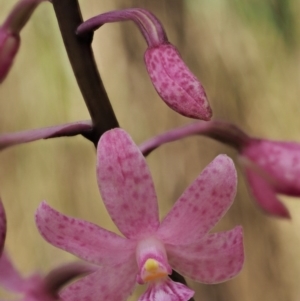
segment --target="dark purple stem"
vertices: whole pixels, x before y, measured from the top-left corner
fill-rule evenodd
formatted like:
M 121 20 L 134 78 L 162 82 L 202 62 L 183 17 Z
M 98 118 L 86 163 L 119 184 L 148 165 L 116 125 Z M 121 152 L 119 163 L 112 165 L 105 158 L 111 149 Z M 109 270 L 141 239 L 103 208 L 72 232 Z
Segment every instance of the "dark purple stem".
M 153 14 L 146 10 L 139 8 L 130 8 L 132 9 L 117 10 L 101 14 L 86 21 L 79 26 L 77 30 L 77 34 L 83 36 L 89 34 L 97 29 L 104 24 L 114 22 L 131 20 L 136 23 L 144 37 L 149 47 L 154 47 L 161 44 L 169 42 L 168 41 L 166 34 L 162 25 L 158 19 Z
M 52 0 L 52 1 L 63 39 L 76 79 L 92 119 L 93 125 L 93 132 L 88 139 L 92 141 L 96 146 L 101 135 L 108 130 L 119 126 L 102 81 L 96 65 L 91 45 L 93 34 L 91 33 L 82 37 L 78 37 L 75 33 L 78 26 L 83 22 L 79 5 L 77 0 Z
M 209 137 L 221 142 L 229 145 L 233 147 L 238 150 L 245 146 L 249 141 L 249 136 L 236 126 L 230 123 L 223 121 L 209 121 L 207 122 L 200 122 L 189 124 L 189 125 L 177 128 L 171 130 L 149 139 L 140 145 L 140 149 L 142 153 L 146 156 L 150 154 L 153 150 L 166 143 L 178 140 L 189 136 L 196 135 L 201 135 Z

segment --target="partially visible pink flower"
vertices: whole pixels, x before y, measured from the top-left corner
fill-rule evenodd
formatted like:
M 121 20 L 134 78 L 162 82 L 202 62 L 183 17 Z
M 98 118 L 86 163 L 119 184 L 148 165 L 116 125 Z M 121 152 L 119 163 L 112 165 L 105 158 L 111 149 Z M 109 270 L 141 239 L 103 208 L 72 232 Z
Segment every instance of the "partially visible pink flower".
M 5 212 L 1 199 L 0 200 L 0 256 L 1 256 L 4 246 L 5 239 L 6 235 L 6 217 Z
M 194 292 L 182 284 L 172 281 L 168 276 L 174 270 L 196 281 L 211 284 L 225 281 L 237 275 L 241 269 L 244 261 L 242 228 L 238 226 L 231 230 L 212 234 L 208 233 L 226 212 L 231 205 L 236 193 L 236 171 L 232 160 L 224 155 L 218 156 L 197 178 L 185 191 L 162 222 L 159 222 L 157 198 L 149 169 L 142 154 L 129 136 L 122 129 L 115 129 L 104 133 L 99 142 L 97 152 L 97 175 L 99 187 L 105 205 L 111 217 L 125 238 L 86 221 L 66 216 L 53 209 L 44 202 L 39 207 L 36 214 L 36 223 L 42 236 L 53 245 L 99 266 L 97 271 L 67 287 L 60 295 L 64 301 L 100 300 L 121 301 L 126 300 L 133 290 L 136 283 L 149 285 L 146 292 L 140 297 L 139 301 L 185 301 L 192 297 Z
M 58 290 L 69 281 L 80 276 L 90 273 L 94 270 L 94 268 L 85 264 L 79 263 L 73 263 L 62 266 L 51 271 L 48 275 L 44 277 L 37 273 L 34 274 L 24 279 L 15 268 L 12 263 L 7 253 L 5 251 L 0 258 L 0 287 L 2 287 L 9 291 L 24 295 L 23 296 L 22 301 L 59 301 Z
M 300 144 L 292 142 L 284 142 L 253 138 L 249 136 L 236 126 L 228 122 L 215 120 L 207 122 L 199 122 L 176 128 L 149 139 L 139 146 L 145 156 L 152 152 L 156 148 L 166 143 L 184 138 L 193 135 L 202 135 L 207 136 L 229 145 L 237 150 L 239 154 L 239 163 L 244 167 L 249 186 L 256 202 L 266 213 L 279 217 L 290 218 L 289 211 L 282 202 L 278 199 L 277 194 L 282 194 L 300 197 Z
M 291 196 L 300 196 L 300 144 L 291 142 L 283 142 L 252 138 L 241 150 L 240 155 L 240 162 L 245 168 L 245 172 L 252 192 L 258 202 L 263 209 L 270 214 L 282 217 L 290 218 L 290 215 L 287 209 L 282 202 L 281 203 L 275 194 L 283 194 Z
M 22 301 L 59 301 L 58 291 L 62 288 L 61 287 L 71 280 L 95 271 L 95 269 L 93 265 L 78 262 L 66 264 L 54 269 L 47 275 L 43 277 L 40 274 L 36 273 L 24 279 L 15 268 L 12 263 L 6 251 L 2 252 L 4 245 L 6 233 L 6 221 L 5 212 L 1 200 L 0 201 L 0 287 L 2 287 L 9 291 L 24 295 L 23 296 Z
M 156 90 L 165 103 L 171 108 L 182 115 L 193 118 L 206 120 L 210 120 L 212 113 L 206 94 L 202 85 L 185 64 L 176 48 L 169 42 L 164 29 L 160 21 L 150 12 L 144 9 L 138 8 L 132 8 L 128 9 L 107 12 L 94 17 L 82 23 L 77 30 L 77 35 L 85 35 L 97 29 L 105 23 L 130 20 L 136 23 L 144 37 L 147 43 L 148 47 L 145 53 L 144 60 L 151 80 Z
M 4 22 L 0 27 L 0 84 L 5 79 L 13 63 L 13 61 L 18 50 L 20 45 L 20 32 L 25 25 L 35 9 L 39 4 L 46 0 L 20 0 L 14 7 Z

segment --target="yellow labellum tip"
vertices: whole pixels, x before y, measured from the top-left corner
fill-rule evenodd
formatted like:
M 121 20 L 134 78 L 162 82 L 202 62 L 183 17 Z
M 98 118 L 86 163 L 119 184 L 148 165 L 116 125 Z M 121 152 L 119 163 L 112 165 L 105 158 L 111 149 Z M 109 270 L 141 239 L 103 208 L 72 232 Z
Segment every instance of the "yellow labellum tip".
M 144 265 L 145 270 L 149 272 L 153 272 L 157 270 L 159 267 L 159 263 L 154 259 L 151 258 L 147 259 L 147 260 Z

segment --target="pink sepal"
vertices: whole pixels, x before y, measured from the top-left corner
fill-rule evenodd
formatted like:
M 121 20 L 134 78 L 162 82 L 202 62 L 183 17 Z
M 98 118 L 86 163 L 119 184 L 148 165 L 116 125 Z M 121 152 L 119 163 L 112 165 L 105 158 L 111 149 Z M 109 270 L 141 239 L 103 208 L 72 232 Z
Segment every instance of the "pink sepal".
M 224 232 L 215 233 L 206 235 L 202 240 L 194 244 L 183 246 L 166 245 L 169 261 L 173 268 L 180 273 L 198 282 L 212 284 L 223 282 L 235 277 L 242 269 L 244 261 L 243 235 L 242 227 L 238 226 L 231 230 Z
M 290 219 L 290 214 L 288 210 L 284 204 L 277 198 L 275 189 L 270 183 L 258 173 L 254 171 L 249 168 L 245 169 L 245 174 L 247 178 L 251 192 L 254 197 L 254 199 L 263 211 L 273 216 Z
M 130 258 L 135 256 L 135 247 L 136 243 L 121 237 L 114 233 L 86 221 L 66 216 L 51 208 L 46 202 L 42 202 L 38 208 L 36 214 L 36 224 L 41 234 L 48 242 L 57 247 L 67 251 L 77 256 L 90 262 L 102 265 L 108 265 L 113 266 L 121 262 L 126 262 Z
M 74 283 L 66 287 L 60 294 L 62 300 L 67 301 L 97 301 L 101 300 L 114 301 L 125 301 L 132 292 L 135 286 L 135 279 L 137 271 L 137 267 L 134 259 L 128 261 L 115 267 L 99 267 L 98 271 L 85 277 Z
M 232 204 L 236 193 L 237 175 L 233 161 L 227 155 L 219 155 L 211 162 L 191 185 L 182 195 L 162 222 L 157 234 L 158 238 L 165 243 L 176 245 L 185 245 L 195 243 L 202 239 L 204 235 L 208 233 L 224 215 Z
M 212 111 L 209 105 L 203 86 L 187 67 L 180 56 L 179 52 L 177 50 L 172 44 L 167 43 L 148 48 L 144 57 L 146 66 L 153 85 L 158 93 L 168 106 L 177 112 L 185 116 L 198 119 L 209 120 L 212 115 Z
M 25 283 L 26 282 L 15 268 L 12 263 L 7 253 L 6 254 L 5 250 L 0 258 L 0 286 L 1 286 L 10 291 L 19 293 L 23 292 Z
M 97 150 L 97 171 L 98 183 L 102 198 L 111 217 L 121 232 L 127 237 L 131 239 L 143 238 L 156 232 L 159 225 L 158 207 L 156 195 L 151 175 L 145 159 L 136 145 L 128 134 L 123 129 L 113 129 L 105 133 L 100 139 Z
M 186 286 L 180 283 L 172 281 L 171 279 L 167 278 L 167 279 L 150 283 L 146 291 L 137 301 L 186 301 L 190 299 L 194 295 L 194 291 L 190 289 Z
M 300 196 L 300 144 L 292 142 L 283 142 L 259 139 L 253 139 L 241 150 L 241 155 L 249 160 L 259 168 L 252 167 L 252 169 L 258 173 L 268 181 L 273 187 L 276 192 L 292 196 Z

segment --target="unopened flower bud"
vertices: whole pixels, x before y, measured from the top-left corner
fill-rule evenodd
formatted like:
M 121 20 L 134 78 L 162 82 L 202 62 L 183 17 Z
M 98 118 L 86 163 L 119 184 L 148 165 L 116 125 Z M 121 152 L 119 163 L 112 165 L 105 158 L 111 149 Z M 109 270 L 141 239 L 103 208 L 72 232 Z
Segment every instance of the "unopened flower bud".
M 19 48 L 20 42 L 20 38 L 18 35 L 14 34 L 11 33 L 2 28 L 0 28 L 0 84 L 4 80 L 13 62 L 15 56 Z
M 15 56 L 19 48 L 20 44 L 20 32 L 23 28 L 27 22 L 38 5 L 45 0 L 20 0 L 13 8 L 0 28 L 0 83 L 2 83 L 9 71 L 12 65 Z
M 185 64 L 174 46 L 168 42 L 167 36 L 161 23 L 153 14 L 146 10 L 137 8 L 118 10 L 105 13 L 92 18 L 81 24 L 77 29 L 77 34 L 82 36 L 96 30 L 104 24 L 112 22 L 131 20 L 137 24 L 147 43 L 148 47 L 145 53 L 145 61 L 147 69 L 153 84 L 156 90 L 165 103 L 175 111 L 185 116 L 198 119 L 209 120 L 212 115 L 212 111 L 210 107 L 203 87 L 196 77 L 192 73 Z
M 181 114 L 188 117 L 206 120 L 211 119 L 212 112 L 207 99 L 206 94 L 202 85 L 185 64 L 176 48 L 172 44 L 166 43 L 168 44 L 161 44 L 155 47 L 148 48 L 145 54 L 145 61 L 147 69 L 153 84 L 157 92 L 169 107 Z

